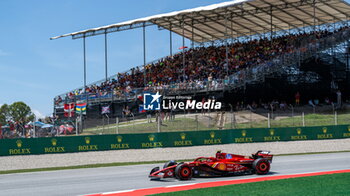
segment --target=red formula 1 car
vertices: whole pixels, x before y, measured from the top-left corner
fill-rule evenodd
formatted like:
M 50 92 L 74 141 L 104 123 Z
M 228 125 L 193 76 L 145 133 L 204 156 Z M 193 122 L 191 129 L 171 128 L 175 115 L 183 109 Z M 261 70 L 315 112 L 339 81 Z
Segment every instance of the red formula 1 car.
M 185 162 L 177 163 L 173 161 L 166 162 L 163 169 L 156 167 L 152 169 L 149 176 L 151 180 L 157 180 L 167 178 L 176 178 L 180 180 L 188 180 L 194 177 L 210 177 L 227 176 L 247 174 L 253 174 L 255 173 L 261 175 L 266 174 L 269 172 L 272 161 L 273 156 L 267 151 L 259 151 L 251 156 L 246 156 L 238 155 L 227 153 L 223 153 L 219 150 L 216 154 L 216 157 L 199 157 L 193 161 L 184 163 Z

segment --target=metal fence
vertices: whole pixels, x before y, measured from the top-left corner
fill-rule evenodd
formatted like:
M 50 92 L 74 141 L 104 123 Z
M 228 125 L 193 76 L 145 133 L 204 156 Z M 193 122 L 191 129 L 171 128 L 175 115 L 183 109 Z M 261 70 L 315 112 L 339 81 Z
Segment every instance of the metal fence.
M 211 112 L 174 114 L 166 113 L 158 113 L 154 115 L 148 115 L 147 118 L 137 119 L 130 117 L 112 119 L 104 118 L 100 119 L 103 125 L 92 128 L 84 129 L 81 134 L 115 134 L 138 133 L 172 132 L 177 131 L 215 130 L 232 129 L 265 128 L 292 127 L 322 126 L 350 124 L 350 112 L 345 110 L 341 111 L 314 111 L 311 107 L 303 111 L 291 111 L 293 110 L 275 112 L 265 111 L 254 112 L 249 110 L 234 112 Z

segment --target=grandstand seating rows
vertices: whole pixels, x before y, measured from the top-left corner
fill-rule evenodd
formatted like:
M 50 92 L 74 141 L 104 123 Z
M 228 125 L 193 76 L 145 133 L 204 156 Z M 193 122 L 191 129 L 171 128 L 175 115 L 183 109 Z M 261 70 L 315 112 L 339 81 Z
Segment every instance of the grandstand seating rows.
M 183 65 L 183 53 L 179 53 L 162 59 L 155 63 L 149 64 L 145 67 L 145 71 L 139 67 L 133 68 L 128 72 L 122 73 L 118 73 L 117 77 L 101 83 L 92 85 L 86 87 L 86 95 L 83 88 L 70 92 L 63 96 L 59 96 L 55 98 L 55 105 L 61 105 L 65 102 L 69 102 L 83 100 L 87 97 L 88 99 L 114 97 L 124 98 L 133 95 L 137 95 L 142 92 L 140 91 L 170 89 L 174 91 L 181 89 L 192 90 L 210 89 L 214 90 L 223 88 L 234 83 L 234 79 L 233 75 L 237 75 L 242 69 L 253 68 L 261 64 L 265 65 L 282 55 L 296 53 L 301 51 L 304 52 L 310 44 L 315 44 L 318 40 L 329 37 L 336 33 L 350 33 L 350 28 L 346 26 L 333 31 L 330 31 L 326 29 L 315 32 L 303 32 L 279 36 L 275 36 L 273 40 L 266 38 L 250 40 L 243 42 L 235 42 L 228 45 L 228 64 L 226 61 L 226 45 L 192 48 L 185 51 L 185 65 Z

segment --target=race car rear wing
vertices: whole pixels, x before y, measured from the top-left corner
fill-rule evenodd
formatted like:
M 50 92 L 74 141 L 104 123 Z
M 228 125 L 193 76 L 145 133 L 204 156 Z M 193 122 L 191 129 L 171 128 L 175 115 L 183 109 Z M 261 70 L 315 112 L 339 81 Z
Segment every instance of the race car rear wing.
M 274 155 L 270 154 L 270 151 L 266 151 L 260 150 L 258 151 L 254 154 L 252 154 L 253 159 L 263 158 L 266 159 L 271 163 L 272 163 L 273 156 Z

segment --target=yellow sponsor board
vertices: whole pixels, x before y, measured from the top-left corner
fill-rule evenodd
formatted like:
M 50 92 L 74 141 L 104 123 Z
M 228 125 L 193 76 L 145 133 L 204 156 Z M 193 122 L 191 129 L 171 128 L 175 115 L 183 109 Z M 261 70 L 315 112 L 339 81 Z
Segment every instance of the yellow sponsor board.
M 79 145 L 78 147 L 78 151 L 85 151 L 98 150 L 98 145 L 90 145 L 91 141 L 91 138 L 90 137 L 86 137 L 84 138 L 86 145 Z
M 241 133 L 242 137 L 234 138 L 234 142 L 237 143 L 246 143 L 253 142 L 253 138 L 251 137 L 247 137 L 246 138 L 247 134 L 246 130 L 242 130 Z
M 25 148 L 21 149 L 9 149 L 9 154 L 12 155 L 20 155 L 27 154 L 31 154 L 30 148 Z
M 234 138 L 234 142 L 239 143 L 244 143 L 253 142 L 253 138 L 251 137 L 243 137 L 239 138 Z
M 213 131 L 209 133 L 211 139 L 206 139 L 202 142 L 207 145 L 216 144 L 222 144 L 221 138 L 215 138 L 215 132 Z
M 51 138 L 51 142 L 52 146 L 50 147 L 44 147 L 44 152 L 47 153 L 61 153 L 66 152 L 65 149 L 65 147 L 63 147 L 57 146 L 58 142 L 57 139 L 53 138 L 52 140 Z
M 22 148 L 23 144 L 22 140 L 17 140 L 16 143 L 17 149 L 9 149 L 9 154 L 12 155 L 18 155 L 31 154 L 31 149 L 29 148 Z
M 332 139 L 333 138 L 333 134 L 327 133 L 328 131 L 327 127 L 323 127 L 322 130 L 323 134 L 317 134 L 317 139 Z
M 123 137 L 121 136 L 117 136 L 116 139 L 117 139 L 117 143 L 113 144 L 110 145 L 111 149 L 128 149 L 130 148 L 129 143 L 123 143 Z
M 265 138 L 264 136 L 264 141 L 280 141 L 280 139 L 281 141 L 280 136 L 266 136 Z
M 293 135 L 295 136 L 291 136 L 291 140 L 307 140 L 307 135 Z
M 149 142 L 145 143 L 141 143 L 141 147 L 144 148 L 150 148 L 163 147 L 163 143 L 161 142 Z
M 44 152 L 47 153 L 61 153 L 66 152 L 64 147 L 44 147 Z
M 94 150 L 98 150 L 98 145 L 79 145 L 78 147 L 78 151 L 87 151 Z
M 264 137 L 264 141 L 280 141 L 280 139 L 281 141 L 280 136 L 275 136 L 275 130 L 274 129 L 270 129 L 269 131 L 269 135 L 271 136 L 266 136 Z
M 111 149 L 129 149 L 130 147 L 128 143 L 122 143 L 118 144 L 111 144 Z
M 181 140 L 175 141 L 174 142 L 174 146 L 192 146 L 193 144 L 192 145 L 192 140 L 186 140 L 186 135 L 185 133 L 181 133 L 180 136 Z
M 291 136 L 291 140 L 307 140 L 307 135 L 302 135 L 302 129 L 301 128 L 297 128 L 296 131 L 297 135 L 293 135 Z
M 141 147 L 144 148 L 150 148 L 163 147 L 163 143 L 161 142 L 154 142 L 155 136 L 152 134 L 148 136 L 149 142 L 141 143 Z

